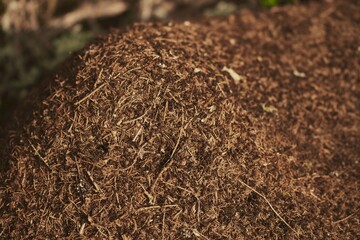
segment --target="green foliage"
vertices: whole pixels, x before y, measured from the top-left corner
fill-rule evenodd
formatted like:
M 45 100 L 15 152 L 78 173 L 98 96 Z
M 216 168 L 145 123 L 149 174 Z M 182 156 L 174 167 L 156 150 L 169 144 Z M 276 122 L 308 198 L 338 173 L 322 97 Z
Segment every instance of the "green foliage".
M 279 1 L 277 0 L 260 0 L 260 4 L 264 7 L 271 7 L 279 5 Z
M 1 36 L 0 51 L 0 70 L 1 74 L 0 79 L 0 121 L 3 115 L 11 109 L 16 102 L 26 96 L 29 86 L 39 82 L 47 72 L 51 72 L 54 68 L 68 57 L 72 53 L 82 48 L 93 36 L 92 32 L 83 30 L 80 28 L 76 31 L 64 32 L 54 38 L 46 38 L 44 34 L 30 33 L 14 35 L 5 33 Z
M 297 2 L 297 0 L 259 0 L 261 6 L 266 7 L 272 7 L 277 6 L 283 4 L 293 4 Z
M 68 57 L 70 53 L 74 52 L 82 48 L 88 42 L 93 38 L 93 34 L 91 32 L 87 31 L 81 31 L 77 32 L 74 32 L 66 33 L 62 35 L 55 39 L 54 38 L 53 44 L 55 48 L 55 56 L 56 56 L 50 64 L 49 68 L 51 69 Z

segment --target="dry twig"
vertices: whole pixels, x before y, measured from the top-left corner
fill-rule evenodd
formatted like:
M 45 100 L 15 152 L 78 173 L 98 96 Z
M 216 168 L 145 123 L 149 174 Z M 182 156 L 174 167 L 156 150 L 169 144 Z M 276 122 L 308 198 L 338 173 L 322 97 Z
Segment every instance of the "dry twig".
M 238 179 L 241 184 L 248 188 L 252 191 L 259 195 L 259 196 L 263 198 L 270 207 L 277 217 L 287 226 L 299 236 L 299 233 L 288 223 L 286 221 L 274 208 L 268 199 L 262 194 L 255 189 L 244 182 L 240 179 Z
M 75 105 L 79 105 L 80 104 L 84 101 L 89 98 L 98 91 L 106 84 L 104 83 L 99 86 L 89 94 L 80 100 L 75 103 Z
M 32 149 L 34 150 L 35 154 L 47 168 L 51 171 L 52 171 L 52 170 L 46 161 L 40 154 L 38 151 L 31 142 L 29 139 L 29 143 Z

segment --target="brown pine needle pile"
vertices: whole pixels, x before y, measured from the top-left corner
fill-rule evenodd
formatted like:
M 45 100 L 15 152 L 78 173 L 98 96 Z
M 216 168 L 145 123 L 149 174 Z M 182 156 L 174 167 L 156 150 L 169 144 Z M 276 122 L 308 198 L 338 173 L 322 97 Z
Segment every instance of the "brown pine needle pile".
M 358 2 L 349 0 L 284 7 L 258 12 L 246 10 L 229 17 L 176 23 L 136 24 L 124 32 L 116 31 L 92 44 L 69 60 L 43 88 L 39 88 L 15 116 L 0 150 L 1 163 L 0 188 L 0 238 L 9 239 L 201 239 L 360 239 L 360 188 L 360 99 L 359 77 L 360 35 L 360 8 Z

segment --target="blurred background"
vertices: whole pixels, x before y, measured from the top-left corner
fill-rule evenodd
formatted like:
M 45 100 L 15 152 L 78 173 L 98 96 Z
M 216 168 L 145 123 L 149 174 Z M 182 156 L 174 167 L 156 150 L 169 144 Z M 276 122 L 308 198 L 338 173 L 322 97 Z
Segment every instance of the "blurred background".
M 72 53 L 80 49 L 92 39 L 107 32 L 113 27 L 120 28 L 128 25 L 136 21 L 165 21 L 171 19 L 179 20 L 189 18 L 197 18 L 203 16 L 211 16 L 228 15 L 243 7 L 254 9 L 267 8 L 283 4 L 295 4 L 301 0 L 231 0 L 226 1 L 218 0 L 0 0 L 0 126 L 16 106 L 26 95 L 30 88 L 38 83 L 40 79 L 44 79 L 63 61 Z

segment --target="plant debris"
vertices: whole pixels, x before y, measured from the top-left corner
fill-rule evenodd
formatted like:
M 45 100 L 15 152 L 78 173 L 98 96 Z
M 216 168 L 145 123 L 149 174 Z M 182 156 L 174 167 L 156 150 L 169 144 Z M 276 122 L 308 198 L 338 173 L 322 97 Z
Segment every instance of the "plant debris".
M 299 71 L 295 69 L 293 72 L 294 76 L 301 78 L 305 78 L 306 76 L 306 74 L 302 72 L 299 72 Z
M 302 6 L 287 6 L 264 11 L 244 11 L 229 17 L 183 22 L 136 24 L 125 31 L 116 30 L 93 43 L 65 63 L 52 80 L 33 92 L 8 125 L 6 138 L 0 148 L 1 169 L 0 180 L 0 238 L 9 239 L 77 239 L 81 238 L 152 239 L 359 239 L 360 183 L 359 171 L 360 105 L 358 46 L 360 41 L 359 6 L 356 1 L 341 1 L 311 2 Z M 298 79 L 292 74 L 295 65 L 306 73 L 306 78 Z M 241 84 L 236 84 L 240 75 L 230 68 L 223 66 L 231 66 L 248 79 Z
M 270 113 L 276 113 L 277 112 L 277 108 L 276 108 L 273 106 L 266 106 L 266 104 L 263 104 L 261 105 L 264 111 Z
M 233 69 L 229 68 L 228 68 L 224 66 L 222 70 L 223 71 L 228 72 L 235 82 L 235 83 L 239 83 L 240 81 L 241 80 L 245 78 L 245 77 L 242 76 L 235 72 Z

